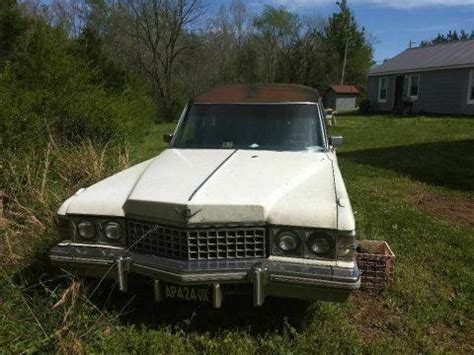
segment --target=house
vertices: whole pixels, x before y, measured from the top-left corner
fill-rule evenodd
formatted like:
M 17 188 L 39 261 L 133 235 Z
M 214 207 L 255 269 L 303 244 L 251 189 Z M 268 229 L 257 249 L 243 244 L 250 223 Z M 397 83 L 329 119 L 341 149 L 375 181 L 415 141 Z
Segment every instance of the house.
M 408 49 L 380 65 L 370 68 L 368 80 L 368 98 L 373 109 L 377 111 L 395 111 L 408 102 L 412 103 L 414 112 L 419 112 L 439 114 L 451 114 L 474 115 L 474 40 L 468 40 Z
M 359 90 L 355 86 L 349 85 L 332 85 L 328 90 L 325 95 L 324 100 L 325 107 L 334 109 L 339 112 L 355 111 L 356 107 L 356 100 Z

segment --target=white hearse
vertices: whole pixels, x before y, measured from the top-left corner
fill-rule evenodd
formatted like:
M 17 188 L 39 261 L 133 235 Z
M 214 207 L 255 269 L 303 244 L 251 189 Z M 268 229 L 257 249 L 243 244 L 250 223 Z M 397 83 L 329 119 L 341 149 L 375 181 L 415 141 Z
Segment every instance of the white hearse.
M 137 276 L 144 277 L 153 285 L 156 300 L 171 298 L 211 302 L 218 309 L 227 294 L 252 294 L 255 306 L 262 306 L 267 296 L 342 301 L 361 285 L 355 257 L 355 222 L 349 198 L 338 165 L 334 147 L 342 141 L 342 137 L 328 137 L 324 124 L 324 112 L 318 92 L 311 88 L 295 85 L 235 85 L 212 89 L 198 96 L 187 105 L 174 133 L 163 137 L 170 147 L 154 158 L 127 169 L 78 192 L 63 203 L 58 212 L 59 228 L 63 241 L 51 249 L 49 256 L 52 263 L 79 275 L 101 278 L 105 276 L 117 280 L 120 290 L 126 291 L 129 280 Z

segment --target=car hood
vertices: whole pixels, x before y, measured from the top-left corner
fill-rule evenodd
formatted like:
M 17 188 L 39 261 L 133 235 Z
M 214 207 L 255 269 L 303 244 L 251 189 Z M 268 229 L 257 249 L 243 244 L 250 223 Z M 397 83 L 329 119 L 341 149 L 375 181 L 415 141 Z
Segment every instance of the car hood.
M 82 214 L 122 215 L 132 218 L 148 218 L 172 223 L 203 224 L 234 223 L 257 223 L 264 222 L 277 225 L 308 226 L 323 228 L 337 228 L 337 208 L 333 166 L 328 154 L 321 152 L 285 152 L 250 150 L 228 150 L 168 149 L 155 158 L 100 182 L 74 197 L 67 205 L 67 213 Z

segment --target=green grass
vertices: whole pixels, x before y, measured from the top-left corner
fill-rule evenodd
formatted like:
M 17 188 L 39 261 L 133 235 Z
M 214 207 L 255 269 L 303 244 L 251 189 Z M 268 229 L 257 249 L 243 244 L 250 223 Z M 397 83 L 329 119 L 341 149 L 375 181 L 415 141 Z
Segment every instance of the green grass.
M 132 163 L 137 163 L 151 158 L 155 156 L 164 149 L 165 149 L 166 145 L 163 140 L 163 135 L 169 133 L 173 133 L 175 128 L 176 123 L 167 123 L 165 124 L 155 125 L 151 125 L 144 130 L 144 134 L 141 138 L 137 138 L 132 144 L 130 148 L 130 159 Z
M 174 353 L 292 353 L 312 352 L 335 353 L 472 353 L 474 349 L 473 291 L 474 281 L 474 228 L 431 215 L 412 202 L 414 196 L 425 193 L 472 199 L 474 156 L 474 121 L 469 118 L 420 118 L 358 117 L 339 117 L 338 126 L 331 131 L 345 135 L 345 143 L 338 151 L 339 161 L 355 212 L 359 238 L 387 240 L 396 254 L 395 280 L 392 286 L 377 297 L 361 291 L 346 304 L 312 303 L 281 299 L 269 299 L 262 309 L 254 309 L 248 299 L 227 298 L 221 311 L 201 305 L 164 303 L 154 304 L 150 289 L 140 289 L 134 294 L 120 294 L 112 283 L 106 283 L 91 297 L 97 283 L 80 281 L 80 289 L 71 288 L 71 277 L 62 277 L 45 266 L 40 252 L 37 260 L 27 261 L 8 273 L 1 270 L 0 307 L 0 348 L 7 352 L 24 351 Z M 130 148 L 131 161 L 136 162 L 152 157 L 164 148 L 161 135 L 172 130 L 173 125 L 154 126 L 145 137 Z M 37 249 L 45 250 L 48 245 L 40 245 Z M 65 289 L 72 290 L 64 297 Z M 63 297 L 63 302 L 53 307 Z

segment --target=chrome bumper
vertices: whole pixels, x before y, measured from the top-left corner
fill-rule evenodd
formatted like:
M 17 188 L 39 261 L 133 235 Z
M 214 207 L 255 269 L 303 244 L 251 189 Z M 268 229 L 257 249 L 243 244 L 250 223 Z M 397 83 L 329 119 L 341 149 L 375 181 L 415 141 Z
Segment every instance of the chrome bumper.
M 100 278 L 105 277 L 117 280 L 121 291 L 126 292 L 128 288 L 128 278 L 134 274 L 142 275 L 154 280 L 155 298 L 159 301 L 162 297 L 161 281 L 183 285 L 212 285 L 213 306 L 219 308 L 223 297 L 221 284 L 252 284 L 254 306 L 262 306 L 267 295 L 315 300 L 344 301 L 355 290 L 360 287 L 359 271 L 355 263 L 348 263 L 344 267 L 338 266 L 336 262 L 327 262 L 323 265 L 314 262 L 306 263 L 299 263 L 289 259 L 277 258 L 240 260 L 186 261 L 167 259 L 151 255 L 129 252 L 119 247 L 77 244 L 64 242 L 52 248 L 49 257 L 53 264 L 62 267 L 75 274 Z

